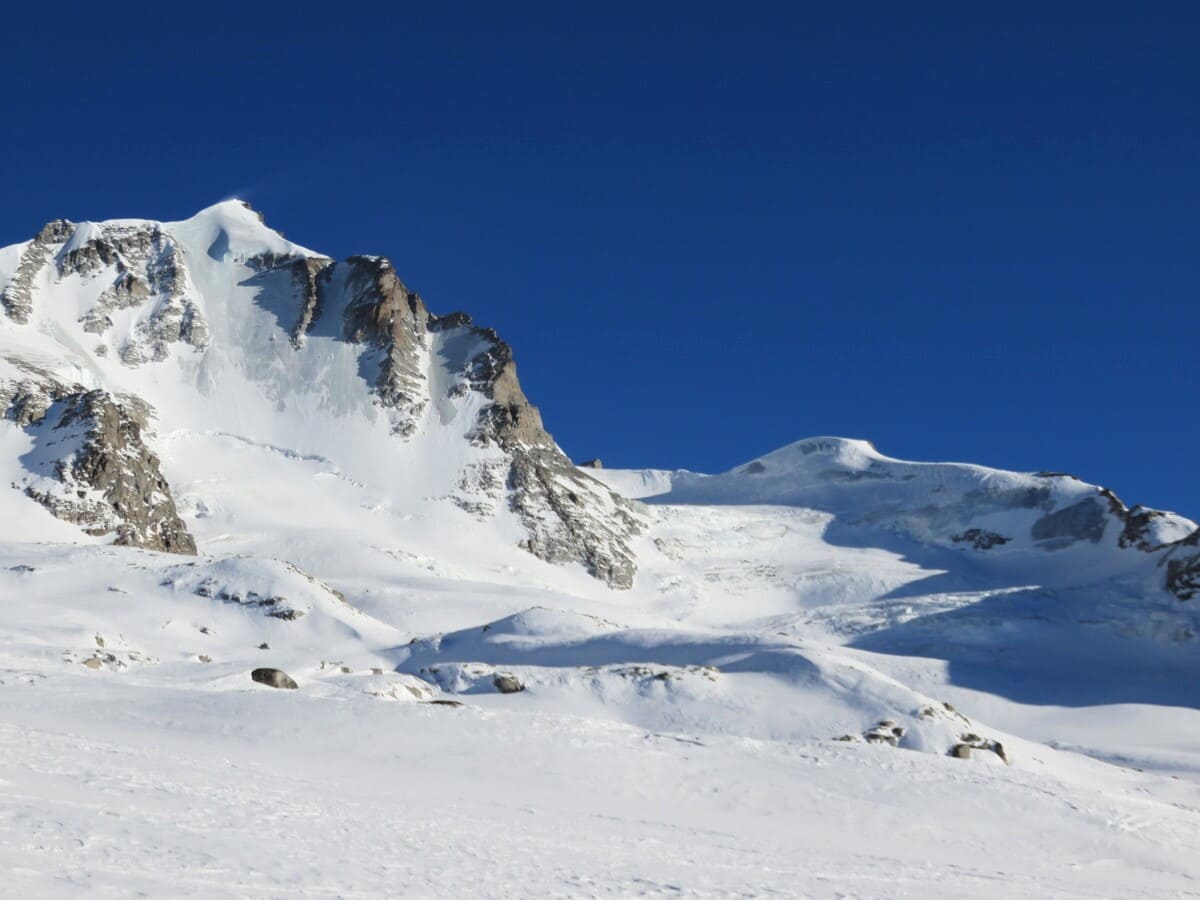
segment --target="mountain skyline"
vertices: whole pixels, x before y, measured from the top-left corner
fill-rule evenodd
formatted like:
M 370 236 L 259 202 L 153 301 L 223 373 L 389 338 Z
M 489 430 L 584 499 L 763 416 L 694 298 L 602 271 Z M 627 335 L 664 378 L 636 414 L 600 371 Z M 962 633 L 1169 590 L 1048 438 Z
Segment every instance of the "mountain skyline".
M 60 17 L 24 6 L 8 22 L 13 34 L 54 34 L 55 65 L 42 64 L 38 41 L 17 41 L 0 64 L 13 89 L 0 99 L 6 121 L 18 123 L 0 150 L 4 170 L 19 174 L 4 195 L 0 244 L 23 240 L 48 220 L 138 216 L 175 221 L 231 195 L 246 198 L 294 240 L 340 257 L 361 252 L 388 255 L 408 284 L 438 309 L 469 308 L 521 348 L 524 384 L 557 417 L 556 438 L 574 458 L 605 457 L 612 465 L 722 471 L 796 439 L 825 433 L 864 439 L 897 458 L 972 461 L 1006 469 L 1066 471 L 1113 488 L 1125 500 L 1200 517 L 1200 497 L 1186 450 L 1200 439 L 1195 418 L 1180 413 L 1195 401 L 1192 299 L 1197 295 L 1195 162 L 1200 156 L 1193 7 L 1167 3 L 1135 18 L 1115 6 L 993 11 L 920 7 L 762 5 L 735 12 L 708 4 L 685 16 L 663 6 L 613 8 L 606 17 L 553 5 L 374 10 L 368 43 L 356 15 L 322 20 L 219 5 L 159 10 L 153 22 L 91 6 Z M 126 46 L 105 58 L 99 79 L 92 48 Z

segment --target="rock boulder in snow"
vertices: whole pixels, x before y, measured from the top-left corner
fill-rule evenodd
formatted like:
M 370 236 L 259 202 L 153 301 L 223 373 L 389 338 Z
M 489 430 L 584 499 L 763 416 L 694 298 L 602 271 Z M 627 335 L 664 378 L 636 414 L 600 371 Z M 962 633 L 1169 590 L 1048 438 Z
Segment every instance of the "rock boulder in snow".
M 525 690 L 525 686 L 516 676 L 509 674 L 496 674 L 493 679 L 493 684 L 499 693 L 504 694 L 508 694 L 520 692 Z
M 251 673 L 252 680 L 270 687 L 280 689 L 298 689 L 298 684 L 288 674 L 277 668 L 255 668 Z

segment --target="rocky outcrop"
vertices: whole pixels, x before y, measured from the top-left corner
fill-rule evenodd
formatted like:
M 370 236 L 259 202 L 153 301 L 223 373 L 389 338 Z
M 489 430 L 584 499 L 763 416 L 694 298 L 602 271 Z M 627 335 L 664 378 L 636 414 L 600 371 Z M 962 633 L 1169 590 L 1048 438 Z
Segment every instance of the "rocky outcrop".
M 294 323 L 280 323 L 289 330 L 292 346 L 297 349 L 303 347 L 307 336 L 313 324 L 321 315 L 322 290 L 319 276 L 335 262 L 326 257 L 291 254 L 263 253 L 247 259 L 246 264 L 259 274 L 244 283 L 271 290 L 271 278 L 281 276 L 288 281 L 284 291 L 292 296 L 292 305 L 299 311 Z
M 869 743 L 878 743 L 887 744 L 894 747 L 899 746 L 900 741 L 906 733 L 906 729 L 890 720 L 882 720 L 871 728 L 863 732 L 862 739 Z
M 1083 540 L 1098 544 L 1104 534 L 1106 522 L 1105 508 L 1098 498 L 1088 498 L 1062 508 L 1043 516 L 1034 522 L 1031 529 L 1032 538 L 1048 549 L 1058 549 Z
M 113 326 L 112 314 L 118 310 L 133 307 L 146 307 L 149 313 L 124 340 L 119 350 L 122 361 L 130 365 L 166 359 L 172 345 L 182 343 L 200 350 L 207 346 L 209 331 L 207 323 L 189 286 L 182 254 L 172 239 L 158 225 L 139 225 L 122 228 L 108 227 L 73 245 L 58 258 L 59 277 L 74 273 L 86 276 L 98 271 L 113 272 L 112 281 L 83 320 L 85 329 L 102 335 Z
M 344 265 L 347 269 L 342 286 L 347 295 L 344 307 L 344 334 L 347 339 L 359 343 L 365 343 L 374 348 L 376 371 L 374 387 L 383 405 L 391 412 L 394 432 L 407 437 L 417 429 L 421 415 L 429 403 L 425 365 L 428 351 L 429 313 L 420 297 L 405 286 L 389 262 L 381 257 L 353 256 Z M 333 287 L 332 272 L 326 272 L 321 284 Z
M 590 574 L 615 588 L 631 588 L 637 565 L 629 543 L 641 527 L 634 506 L 576 468 L 545 429 L 538 409 L 529 402 L 519 383 L 511 347 L 492 330 L 475 327 L 465 315 L 459 314 L 447 322 L 435 322 L 435 329 L 446 330 L 451 321 L 456 329 L 469 330 L 482 348 L 467 360 L 464 371 L 470 387 L 492 402 L 481 409 L 470 439 L 479 445 L 499 447 L 510 458 L 506 482 L 509 508 L 520 518 L 530 535 L 520 545 L 537 557 L 553 563 L 581 562 Z
M 637 565 L 630 546 L 631 539 L 641 528 L 632 504 L 576 470 L 556 448 L 523 447 L 513 453 L 508 482 L 510 506 L 521 519 L 530 535 L 521 545 L 535 556 L 553 563 L 580 562 L 595 577 L 614 587 L 628 590 L 632 585 Z
M 11 319 L 25 325 L 32 315 L 37 283 L 42 276 L 56 283 L 72 277 L 85 281 L 104 279 L 108 282 L 80 321 L 85 331 L 103 336 L 113 325 L 113 316 L 121 310 L 144 306 L 148 312 L 116 348 L 122 361 L 129 365 L 165 359 L 174 343 L 183 343 L 196 348 L 206 347 L 210 330 L 188 283 L 182 252 L 159 223 L 109 223 L 104 226 L 57 220 L 46 225 L 27 246 L 14 275 L 0 296 L 0 302 Z
M 475 420 L 468 425 L 466 438 L 478 446 L 496 448 L 498 456 L 466 466 L 452 500 L 471 515 L 491 517 L 502 502 L 518 515 L 529 534 L 520 546 L 549 563 L 581 563 L 592 575 L 617 588 L 630 588 L 637 565 L 628 542 L 641 526 L 633 505 L 576 469 L 545 429 L 540 413 L 521 389 L 511 347 L 491 329 L 476 327 L 467 314 L 432 315 L 419 295 L 406 287 L 386 257 L 354 256 L 339 264 L 312 257 L 259 257 L 252 264 L 260 273 L 287 271 L 295 290 L 299 312 L 293 331 L 293 344 L 298 347 L 316 329 L 368 347 L 361 366 L 391 422 L 394 435 L 412 438 L 430 411 L 473 392 L 481 398 Z M 444 370 L 436 380 L 428 374 L 434 366 Z M 341 322 L 327 320 L 340 314 Z
M 321 257 L 303 257 L 294 260 L 290 266 L 295 288 L 301 295 L 301 313 L 292 332 L 293 346 L 301 347 L 312 323 L 320 316 L 320 294 L 318 278 L 334 261 Z
M 54 403 L 69 395 L 83 390 L 80 386 L 68 387 L 57 383 L 47 374 L 32 367 L 27 367 L 30 377 L 10 381 L 0 380 L 0 414 L 22 427 L 41 421 Z
M 35 438 L 35 446 L 22 461 L 31 474 L 22 486 L 27 494 L 59 518 L 74 523 L 91 535 L 116 534 L 115 543 L 174 553 L 195 554 L 196 544 L 179 516 L 155 454 L 146 445 L 143 436 L 150 410 L 135 398 L 115 396 L 100 390 L 87 391 L 55 385 L 35 390 L 28 385 L 9 388 L 6 415 L 25 425 Z
M 1186 538 L 1171 546 L 1164 558 L 1166 571 L 1165 588 L 1181 600 L 1190 600 L 1200 593 L 1200 531 L 1196 531 Z
M 35 279 L 74 230 L 74 225 L 66 220 L 56 220 L 45 225 L 23 251 L 16 271 L 0 296 L 0 302 L 9 318 L 20 324 L 27 323 L 32 313 Z
M 1117 514 L 1123 519 L 1124 525 L 1118 539 L 1119 546 L 1123 548 L 1133 548 L 1147 552 L 1158 549 L 1163 545 L 1156 540 L 1153 534 L 1153 526 L 1168 516 L 1164 512 L 1140 506 Z

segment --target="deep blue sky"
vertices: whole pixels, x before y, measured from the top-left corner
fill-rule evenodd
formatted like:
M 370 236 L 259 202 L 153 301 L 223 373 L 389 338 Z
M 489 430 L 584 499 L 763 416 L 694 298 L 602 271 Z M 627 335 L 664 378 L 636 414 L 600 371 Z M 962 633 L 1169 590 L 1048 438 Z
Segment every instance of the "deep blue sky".
M 1200 15 L 1195 4 L 799 4 L 637 4 L 378 5 L 154 4 L 126 14 L 119 3 L 20 5 L 5 12 L 0 98 L 0 244 L 24 239 L 53 216 L 180 218 L 229 195 L 246 198 L 291 239 L 331 254 L 385 253 L 436 313 L 464 309 L 514 344 L 524 386 L 564 448 L 577 458 L 599 455 L 609 464 L 721 470 L 799 438 L 824 433 L 869 438 L 886 454 L 915 459 L 959 459 L 1019 470 L 1062 469 L 1111 486 L 1126 499 L 1200 516 L 1197 469 L 1200 310 Z

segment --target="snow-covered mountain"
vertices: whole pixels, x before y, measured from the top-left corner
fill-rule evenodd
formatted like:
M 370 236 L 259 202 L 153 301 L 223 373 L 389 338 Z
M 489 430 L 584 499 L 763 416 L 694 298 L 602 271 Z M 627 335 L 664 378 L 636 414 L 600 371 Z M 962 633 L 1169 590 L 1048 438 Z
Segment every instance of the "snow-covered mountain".
M 346 895 L 541 895 L 1166 896 L 1188 891 L 1200 873 L 1200 657 L 1197 653 L 1200 529 L 1185 517 L 1125 504 L 1111 492 L 1064 475 L 890 459 L 862 440 L 804 439 L 721 474 L 572 466 L 519 386 L 510 346 L 462 313 L 433 314 L 382 256 L 334 260 L 289 242 L 236 200 L 181 221 L 51 222 L 29 241 L 0 249 L 0 740 L 0 778 L 14 814 L 0 818 L 0 853 L 23 896 L 73 890 L 245 896 L 305 891 Z
M 115 534 L 119 543 L 180 552 L 194 549 L 163 477 L 147 431 L 152 421 L 164 444 L 187 444 L 185 452 L 201 452 L 204 443 L 223 436 L 308 457 L 335 460 L 341 476 L 380 488 L 409 511 L 447 499 L 489 527 L 464 529 L 484 537 L 501 530 L 536 556 L 552 562 L 577 562 L 614 587 L 628 588 L 635 568 L 627 544 L 639 524 L 630 506 L 575 470 L 558 449 L 520 387 L 510 349 L 492 330 L 475 327 L 467 314 L 433 315 L 384 258 L 358 255 L 339 263 L 286 241 L 245 205 L 230 200 L 177 224 L 126 220 L 97 223 L 50 222 L 28 243 L 0 250 L 0 300 L 6 315 L 0 330 L 0 402 L 27 431 L 25 492 L 60 518 L 76 522 L 92 535 Z M 117 469 L 145 473 L 145 483 L 118 484 Z

